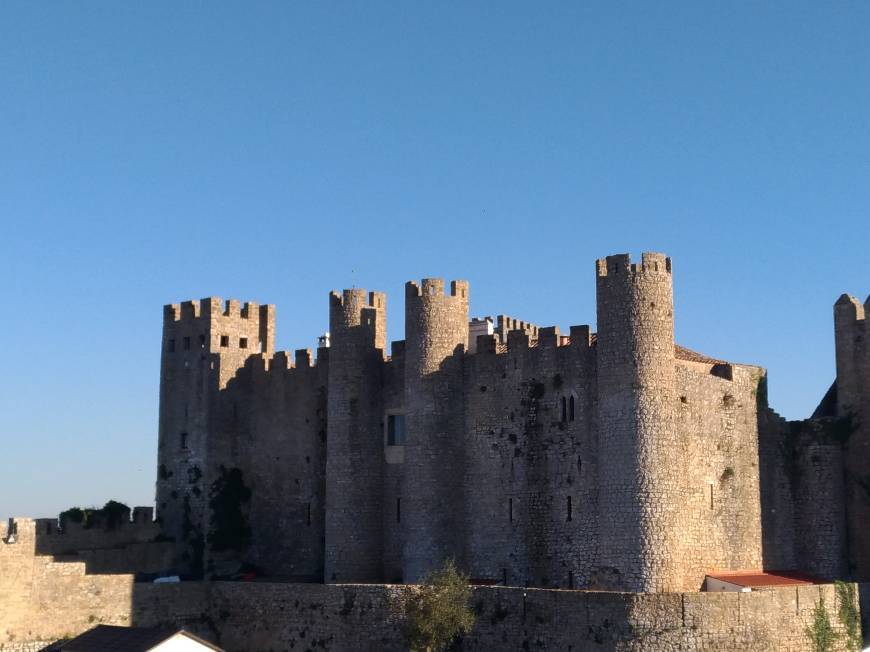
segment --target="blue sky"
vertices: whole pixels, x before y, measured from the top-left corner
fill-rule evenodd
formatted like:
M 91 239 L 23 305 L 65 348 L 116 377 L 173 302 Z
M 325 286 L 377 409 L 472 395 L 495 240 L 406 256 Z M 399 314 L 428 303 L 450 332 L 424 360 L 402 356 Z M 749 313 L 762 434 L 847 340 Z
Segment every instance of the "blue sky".
M 678 341 L 715 356 L 768 367 L 772 405 L 789 418 L 807 417 L 834 377 L 831 305 L 844 290 L 865 299 L 870 289 L 868 266 L 870 54 L 870 4 L 856 2 L 408 3 L 5 2 L 0 9 L 0 283 L 3 299 L 4 374 L 0 375 L 0 515 L 48 515 L 71 505 L 101 504 L 109 499 L 150 505 L 155 473 L 160 331 L 163 303 L 212 295 L 277 304 L 279 348 L 311 347 L 327 325 L 327 291 L 353 285 L 388 292 L 389 338 L 402 338 L 403 282 L 425 276 L 469 279 L 473 315 L 504 312 L 545 325 L 594 324 L 594 259 L 610 253 L 661 250 L 673 256 Z

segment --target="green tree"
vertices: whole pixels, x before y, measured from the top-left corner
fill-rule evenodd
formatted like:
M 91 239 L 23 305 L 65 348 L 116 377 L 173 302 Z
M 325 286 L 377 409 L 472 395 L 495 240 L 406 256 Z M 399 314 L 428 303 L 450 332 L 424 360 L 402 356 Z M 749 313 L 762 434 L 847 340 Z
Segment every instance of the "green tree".
M 448 558 L 442 568 L 429 574 L 420 586 L 409 586 L 404 589 L 402 604 L 405 619 L 404 634 L 412 651 L 439 652 L 445 649 L 458 635 L 468 632 L 474 624 L 475 616 L 470 606 L 471 590 L 468 581 L 468 577 L 459 572 L 453 560 Z
M 819 600 L 812 612 L 813 620 L 811 625 L 806 628 L 806 634 L 810 640 L 814 652 L 833 652 L 838 636 L 834 630 L 830 621 L 824 600 L 824 596 L 820 594 Z

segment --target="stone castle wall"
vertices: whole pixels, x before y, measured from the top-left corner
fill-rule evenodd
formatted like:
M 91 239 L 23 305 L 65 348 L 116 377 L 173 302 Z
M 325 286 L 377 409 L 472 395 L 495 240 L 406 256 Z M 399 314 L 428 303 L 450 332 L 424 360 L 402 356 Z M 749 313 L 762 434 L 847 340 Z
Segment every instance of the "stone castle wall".
M 476 578 L 543 587 L 604 587 L 653 591 L 698 589 L 706 571 L 753 567 L 810 569 L 825 576 L 841 576 L 846 547 L 841 504 L 854 494 L 853 483 L 841 483 L 843 454 L 827 443 L 810 451 L 811 441 L 795 444 L 790 425 L 777 418 L 764 403 L 764 369 L 714 360 L 675 346 L 671 260 L 660 254 L 645 254 L 639 264 L 622 254 L 597 262 L 599 331 L 573 326 L 569 335 L 502 316 L 492 333 L 478 336 L 469 354 L 468 334 L 483 322 L 468 322 L 468 283 L 429 279 L 406 286 L 406 342 L 394 342 L 386 359 L 386 297 L 355 289 L 329 295 L 332 347 L 319 349 L 315 365 L 309 351 L 273 354 L 274 308 L 211 299 L 167 307 L 163 343 L 158 511 L 164 532 L 178 541 L 179 564 L 214 572 L 232 558 L 253 565 L 267 576 L 332 581 L 414 581 L 452 555 Z M 237 507 L 251 535 L 230 550 L 214 550 L 214 483 L 231 468 L 239 472 L 250 495 Z M 405 415 L 407 442 L 387 447 L 385 427 L 390 414 Z M 844 396 L 863 391 L 860 378 Z M 837 328 L 851 334 L 856 320 Z M 826 532 L 808 542 L 808 532 Z
M 82 564 L 34 554 L 36 533 L 33 522 L 20 521 L 17 543 L 0 543 L 0 590 L 4 596 L 0 613 L 0 652 L 30 652 L 58 639 L 72 637 L 100 623 L 139 626 L 179 625 L 234 652 L 282 649 L 401 651 L 407 648 L 401 633 L 402 620 L 397 609 L 400 587 L 385 585 L 335 585 L 229 582 L 138 583 L 131 574 L 87 575 Z M 491 587 L 475 587 L 470 603 L 476 614 L 476 625 L 458 644 L 460 650 L 548 649 L 553 650 L 763 650 L 799 652 L 811 649 L 805 630 L 821 597 L 833 624 L 839 630 L 836 595 L 830 584 L 750 593 L 679 593 L 639 594 Z M 5 540 L 5 524 L 0 531 Z

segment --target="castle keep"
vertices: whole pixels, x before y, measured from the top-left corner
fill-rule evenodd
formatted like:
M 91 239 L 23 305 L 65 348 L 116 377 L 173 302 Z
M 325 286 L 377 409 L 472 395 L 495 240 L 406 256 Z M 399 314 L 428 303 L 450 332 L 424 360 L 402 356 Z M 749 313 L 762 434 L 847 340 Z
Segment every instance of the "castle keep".
M 211 577 L 244 563 L 273 578 L 334 583 L 416 581 L 451 556 L 475 579 L 546 588 L 603 588 L 639 592 L 695 591 L 711 569 L 797 568 L 826 578 L 870 576 L 869 424 L 870 360 L 864 306 L 846 295 L 836 303 L 837 379 L 811 420 L 786 423 L 767 406 L 764 369 L 715 359 L 675 345 L 671 259 L 651 252 L 633 263 L 626 254 L 596 261 L 597 332 L 582 324 L 565 333 L 508 316 L 469 320 L 470 284 L 429 279 L 405 285 L 405 341 L 386 343 L 386 295 L 357 289 L 329 294 L 329 337 L 317 351 L 275 352 L 275 307 L 212 298 L 165 306 L 161 361 L 157 514 L 163 536 L 174 541 L 174 567 Z

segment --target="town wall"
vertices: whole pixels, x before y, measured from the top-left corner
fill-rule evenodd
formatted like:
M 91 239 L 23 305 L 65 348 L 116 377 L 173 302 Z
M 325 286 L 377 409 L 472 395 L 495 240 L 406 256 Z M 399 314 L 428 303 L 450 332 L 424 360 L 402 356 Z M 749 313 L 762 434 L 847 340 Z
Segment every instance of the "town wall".
M 85 575 L 81 564 L 58 561 L 34 554 L 34 522 L 20 521 L 17 543 L 0 543 L 0 587 L 4 597 L 0 620 L 0 652 L 29 652 L 57 639 L 74 636 L 100 623 L 141 626 L 178 625 L 235 652 L 283 649 L 347 651 L 406 650 L 398 608 L 402 587 L 386 585 L 331 585 L 255 582 L 188 582 L 165 584 L 135 582 L 133 575 Z M 456 646 L 461 650 L 547 649 L 552 650 L 763 650 L 799 652 L 812 649 L 805 630 L 821 597 L 837 631 L 843 630 L 837 618 L 838 602 L 832 585 L 821 585 L 743 593 L 674 593 L 640 594 L 491 587 L 475 587 L 470 601 L 477 618 L 474 628 Z M 7 532 L 3 524 L 0 533 L 5 540 Z

